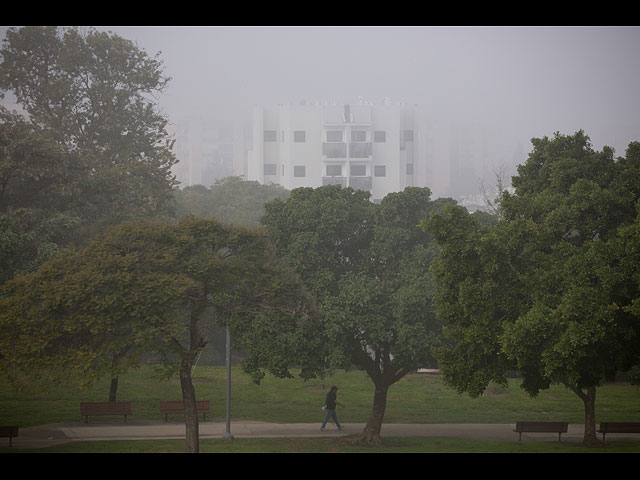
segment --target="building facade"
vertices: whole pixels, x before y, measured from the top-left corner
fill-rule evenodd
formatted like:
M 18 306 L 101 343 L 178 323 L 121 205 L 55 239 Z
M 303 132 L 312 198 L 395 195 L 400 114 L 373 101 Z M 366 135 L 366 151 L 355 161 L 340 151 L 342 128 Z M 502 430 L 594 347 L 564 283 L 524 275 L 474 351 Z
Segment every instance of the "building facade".
M 245 175 L 249 139 L 246 133 L 250 130 L 243 120 L 230 115 L 223 119 L 201 116 L 181 118 L 172 132 L 175 138 L 174 151 L 179 161 L 172 169 L 182 187 L 199 184 L 209 187 L 219 179 L 234 175 Z
M 255 107 L 253 114 L 253 131 L 252 146 L 248 156 L 247 179 L 267 183 L 279 184 L 289 190 L 300 187 L 318 187 L 323 185 L 336 184 L 370 191 L 372 201 L 378 201 L 391 192 L 401 191 L 408 186 L 426 185 L 424 162 L 419 161 L 419 139 L 417 111 L 414 107 L 386 102 L 380 106 L 367 102 L 354 105 L 319 104 L 281 105 L 271 108 Z

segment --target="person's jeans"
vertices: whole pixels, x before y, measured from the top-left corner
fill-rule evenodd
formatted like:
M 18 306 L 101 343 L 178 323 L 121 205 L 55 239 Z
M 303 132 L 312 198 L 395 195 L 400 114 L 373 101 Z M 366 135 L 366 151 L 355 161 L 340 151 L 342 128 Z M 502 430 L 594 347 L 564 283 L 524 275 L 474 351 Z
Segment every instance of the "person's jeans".
M 330 417 L 331 417 L 338 428 L 342 428 L 339 422 L 337 417 L 336 410 L 334 409 L 326 409 L 326 413 L 321 428 L 325 428 L 326 424 Z

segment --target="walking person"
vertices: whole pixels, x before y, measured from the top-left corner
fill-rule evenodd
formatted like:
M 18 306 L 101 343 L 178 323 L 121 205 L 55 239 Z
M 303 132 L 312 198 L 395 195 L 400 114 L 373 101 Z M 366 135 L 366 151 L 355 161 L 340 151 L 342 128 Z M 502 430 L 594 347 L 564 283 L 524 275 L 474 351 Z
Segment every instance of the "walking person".
M 327 422 L 331 417 L 338 429 L 338 430 L 342 430 L 342 427 L 339 422 L 337 417 L 336 410 L 336 405 L 340 405 L 341 407 L 345 408 L 343 404 L 337 401 L 337 394 L 338 386 L 332 386 L 330 390 L 326 395 L 325 406 L 326 413 L 321 427 L 321 431 L 325 431 L 325 427 Z

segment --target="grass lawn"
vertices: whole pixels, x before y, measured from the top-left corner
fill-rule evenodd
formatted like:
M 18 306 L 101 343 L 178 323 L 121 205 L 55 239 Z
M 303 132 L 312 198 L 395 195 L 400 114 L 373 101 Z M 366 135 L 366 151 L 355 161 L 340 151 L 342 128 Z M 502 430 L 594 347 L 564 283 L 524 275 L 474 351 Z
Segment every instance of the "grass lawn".
M 425 374 L 409 374 L 390 388 L 385 419 L 386 423 L 514 423 L 518 420 L 553 420 L 584 423 L 583 404 L 576 395 L 563 386 L 556 384 L 533 399 L 520 388 L 520 380 L 512 379 L 507 389 L 490 385 L 482 397 L 477 398 L 461 395 L 444 385 L 440 376 Z M 334 384 L 339 386 L 338 398 L 347 407 L 339 413 L 344 423 L 363 423 L 367 421 L 373 398 L 373 386 L 365 373 L 358 371 L 338 371 L 324 379 L 304 381 L 299 378 L 283 379 L 268 376 L 257 386 L 236 366 L 232 370 L 231 403 L 232 418 L 287 423 L 321 422 L 325 392 Z M 24 427 L 53 423 L 80 421 L 79 403 L 83 401 L 107 401 L 109 380 L 105 379 L 84 390 L 62 389 L 50 384 L 30 392 L 16 392 L 5 381 L 0 381 L 0 425 L 17 425 Z M 179 379 L 161 380 L 155 376 L 151 367 L 144 367 L 120 376 L 117 400 L 133 402 L 133 420 L 165 420 L 159 410 L 159 401 L 181 399 Z M 608 384 L 597 389 L 596 421 L 640 421 L 640 387 L 626 384 Z M 212 413 L 207 419 L 225 419 L 226 369 L 222 367 L 199 367 L 193 372 L 197 398 L 211 400 Z
M 609 441 L 601 448 L 590 448 L 574 442 L 538 442 L 534 441 L 518 442 L 505 442 L 450 438 L 396 438 L 383 438 L 383 444 L 378 447 L 367 447 L 348 445 L 339 439 L 333 438 L 317 439 L 313 438 L 273 438 L 235 439 L 231 441 L 220 439 L 208 439 L 200 441 L 200 453 L 384 453 L 542 453 L 546 454 L 593 453 L 640 453 L 640 441 Z M 77 442 L 41 449 L 0 448 L 0 453 L 134 453 L 140 454 L 151 453 L 185 453 L 185 444 L 184 440 L 138 440 L 134 441 L 111 441 Z
M 441 376 L 425 374 L 410 374 L 390 388 L 385 423 L 514 423 L 518 420 L 552 420 L 584 423 L 583 403 L 564 386 L 555 385 L 531 399 L 520 387 L 520 380 L 512 378 L 507 389 L 491 384 L 483 396 L 475 399 L 457 393 L 443 384 Z M 325 392 L 334 384 L 339 386 L 339 400 L 347 406 L 339 413 L 343 423 L 366 423 L 371 408 L 373 393 L 372 383 L 364 373 L 359 371 L 337 371 L 324 379 L 305 381 L 298 378 L 280 379 L 268 376 L 257 386 L 237 366 L 232 369 L 231 404 L 232 418 L 285 423 L 315 423 L 321 421 Z M 107 401 L 109 379 L 104 379 L 85 390 L 74 390 L 43 384 L 29 392 L 15 391 L 5 381 L 0 381 L 0 425 L 18 425 L 22 428 L 51 423 L 80 422 L 79 405 L 80 401 Z M 178 379 L 160 380 L 148 366 L 120 376 L 118 400 L 132 402 L 134 421 L 165 421 L 159 410 L 159 401 L 182 398 Z M 582 447 L 563 442 L 482 442 L 458 439 L 388 439 L 383 446 L 374 451 L 415 452 L 514 452 L 550 449 L 555 452 L 578 452 Z M 232 442 L 201 440 L 201 452 L 255 451 L 260 452 L 345 452 L 360 451 L 355 447 L 340 446 L 330 439 L 236 439 Z M 596 403 L 596 421 L 640 421 L 640 387 L 623 384 L 608 384 L 598 388 Z M 211 400 L 212 412 L 206 421 L 223 421 L 225 416 L 226 368 L 198 366 L 193 374 L 197 398 Z M 135 452 L 184 452 L 184 441 L 152 441 L 120 442 L 112 441 L 62 445 L 45 451 L 74 452 L 130 451 Z M 640 441 L 627 443 L 607 442 L 607 447 L 597 451 L 640 451 Z M 121 422 L 121 417 L 104 417 L 100 423 Z M 0 452 L 17 451 L 0 447 Z

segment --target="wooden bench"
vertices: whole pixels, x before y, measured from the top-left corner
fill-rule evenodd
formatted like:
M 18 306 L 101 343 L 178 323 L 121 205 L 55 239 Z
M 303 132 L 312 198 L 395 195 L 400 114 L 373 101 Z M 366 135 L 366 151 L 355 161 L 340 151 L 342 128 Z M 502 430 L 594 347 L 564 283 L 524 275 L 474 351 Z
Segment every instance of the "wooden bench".
M 558 433 L 560 442 L 561 438 L 561 434 L 568 432 L 568 422 L 540 422 L 520 421 L 516 423 L 515 432 L 519 433 L 520 437 L 519 440 L 522 440 L 522 433 L 526 432 L 535 433 Z
M 19 428 L 18 426 L 0 426 L 0 437 L 6 438 L 7 436 L 9 439 L 9 445 L 11 448 L 12 444 L 12 438 L 16 437 L 18 436 Z
M 605 440 L 605 435 L 608 433 L 640 433 L 640 422 L 601 422 L 599 427 L 598 433 L 602 433 L 603 443 Z
M 165 421 L 169 420 L 168 419 L 168 414 L 184 414 L 185 409 L 184 407 L 184 403 L 181 399 L 177 401 L 160 401 L 160 412 L 165 414 Z M 209 400 L 196 400 L 196 413 L 202 413 L 205 420 L 206 418 L 206 414 L 211 413 Z
M 125 424 L 127 420 L 127 415 L 132 415 L 132 409 L 131 402 L 80 402 L 80 412 L 81 416 L 85 416 L 86 423 L 88 423 L 88 415 L 124 415 Z

